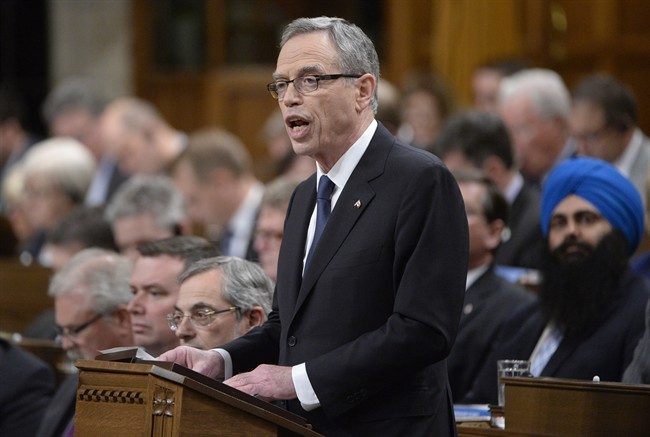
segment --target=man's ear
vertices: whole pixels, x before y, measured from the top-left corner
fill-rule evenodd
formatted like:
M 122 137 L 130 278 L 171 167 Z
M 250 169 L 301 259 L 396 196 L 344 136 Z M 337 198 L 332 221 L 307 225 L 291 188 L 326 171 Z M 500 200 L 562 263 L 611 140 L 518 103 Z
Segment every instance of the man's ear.
M 498 247 L 501 242 L 503 232 L 505 227 L 505 223 L 501 219 L 497 219 L 488 224 L 489 228 L 489 235 L 488 240 L 486 243 L 489 249 L 493 251 Z
M 254 306 L 251 310 L 247 311 L 243 316 L 245 325 L 246 332 L 253 328 L 257 326 L 261 326 L 266 320 L 266 316 L 264 310 L 259 306 Z
M 371 103 L 375 90 L 377 86 L 377 80 L 371 73 L 367 73 L 356 79 L 357 85 L 356 106 L 357 112 L 360 112 L 372 104 Z

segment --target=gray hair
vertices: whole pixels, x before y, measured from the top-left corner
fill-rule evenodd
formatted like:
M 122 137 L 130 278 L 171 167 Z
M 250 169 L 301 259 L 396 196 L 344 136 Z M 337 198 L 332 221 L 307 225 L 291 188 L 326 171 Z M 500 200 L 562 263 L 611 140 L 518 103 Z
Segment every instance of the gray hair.
M 502 104 L 516 97 L 523 95 L 529 96 L 534 107 L 541 117 L 548 118 L 559 117 L 563 119 L 567 119 L 569 115 L 571 107 L 571 99 L 570 94 L 562 79 L 556 72 L 546 69 L 527 69 L 508 77 L 504 78 L 501 83 L 499 93 L 499 103 Z
M 80 251 L 71 258 L 60 271 L 55 274 L 50 283 L 48 295 L 55 298 L 59 296 L 74 293 L 78 293 L 80 288 L 90 296 L 90 304 L 93 310 L 99 314 L 109 315 L 122 305 L 126 305 L 133 297 L 130 289 L 129 280 L 131 275 L 132 265 L 128 259 L 114 252 L 102 249 L 91 248 Z
M 107 207 L 105 214 L 107 220 L 111 223 L 120 218 L 140 215 L 149 213 L 153 215 L 158 226 L 165 228 L 172 228 L 185 219 L 185 208 L 183 196 L 169 177 L 165 176 L 136 175 L 123 184 L 115 194 Z
M 196 275 L 212 270 L 220 270 L 223 276 L 222 287 L 222 297 L 233 306 L 239 307 L 238 318 L 245 312 L 250 310 L 255 306 L 261 306 L 267 316 L 270 311 L 273 294 L 273 283 L 259 265 L 236 257 L 228 256 L 219 256 L 196 261 L 179 275 L 178 280 L 181 284 L 188 279 Z
M 371 73 L 379 83 L 380 67 L 377 53 L 373 43 L 365 33 L 357 26 L 341 18 L 320 16 L 316 18 L 299 18 L 293 21 L 285 27 L 281 39 L 280 47 L 284 46 L 286 42 L 294 36 L 321 31 L 326 31 L 337 50 L 342 73 L 357 74 Z M 371 105 L 374 114 L 378 109 L 377 87 L 375 87 Z
M 278 177 L 266 185 L 264 194 L 261 203 L 261 207 L 267 207 L 284 211 L 286 212 L 289 202 L 294 191 L 299 183 L 297 180 L 285 177 Z
M 89 112 L 92 116 L 97 117 L 101 114 L 106 104 L 106 99 L 100 94 L 96 85 L 92 80 L 85 78 L 73 78 L 62 83 L 52 90 L 47 96 L 42 108 L 43 117 L 48 124 L 52 124 L 53 120 L 59 115 L 70 111 L 85 110 Z
M 92 180 L 95 169 L 95 160 L 91 153 L 77 140 L 67 137 L 55 137 L 41 142 L 31 147 L 23 159 L 23 168 L 25 181 L 35 176 L 47 178 L 57 188 L 63 192 L 76 204 L 81 203 Z

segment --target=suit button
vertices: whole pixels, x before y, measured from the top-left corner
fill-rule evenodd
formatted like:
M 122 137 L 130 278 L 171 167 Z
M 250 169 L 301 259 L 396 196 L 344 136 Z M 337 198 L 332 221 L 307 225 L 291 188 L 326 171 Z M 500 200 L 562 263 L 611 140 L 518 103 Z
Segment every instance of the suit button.
M 291 347 L 295 346 L 297 342 L 296 338 L 294 336 L 290 336 L 288 339 L 288 346 Z

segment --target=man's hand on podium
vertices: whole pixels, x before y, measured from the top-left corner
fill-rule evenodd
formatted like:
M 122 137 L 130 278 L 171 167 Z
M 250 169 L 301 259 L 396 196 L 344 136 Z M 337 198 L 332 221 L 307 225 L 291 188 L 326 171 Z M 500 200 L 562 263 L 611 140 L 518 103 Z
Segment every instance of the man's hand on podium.
M 156 360 L 163 361 L 173 362 L 184 366 L 212 378 L 222 378 L 224 374 L 224 361 L 222 356 L 217 352 L 209 350 L 206 351 L 187 346 L 180 346 L 160 355 Z
M 267 401 L 295 399 L 297 397 L 292 378 L 292 368 L 283 366 L 269 365 L 264 364 L 259 366 L 250 372 L 238 374 L 227 380 L 224 383 L 239 390 Z

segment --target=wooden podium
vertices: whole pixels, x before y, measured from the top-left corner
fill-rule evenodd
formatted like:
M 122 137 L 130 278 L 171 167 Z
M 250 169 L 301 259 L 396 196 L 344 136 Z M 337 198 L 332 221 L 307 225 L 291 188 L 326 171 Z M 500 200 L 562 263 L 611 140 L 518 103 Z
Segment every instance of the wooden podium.
M 619 383 L 550 378 L 529 378 L 513 377 L 502 379 L 505 383 L 505 429 L 487 428 L 479 428 L 464 424 L 458 426 L 459 436 L 590 436 L 650 436 L 650 385 L 632 385 Z
M 166 436 L 318 436 L 302 417 L 290 413 L 274 405 L 251 396 L 178 365 L 164 362 L 152 362 L 130 363 L 106 361 L 82 360 L 74 363 L 80 370 L 75 413 L 75 436 Z

